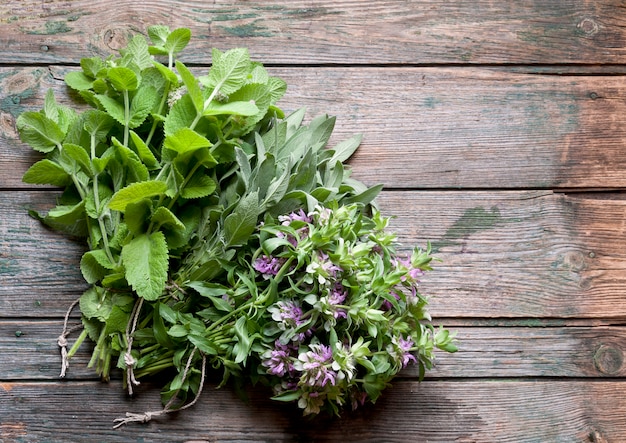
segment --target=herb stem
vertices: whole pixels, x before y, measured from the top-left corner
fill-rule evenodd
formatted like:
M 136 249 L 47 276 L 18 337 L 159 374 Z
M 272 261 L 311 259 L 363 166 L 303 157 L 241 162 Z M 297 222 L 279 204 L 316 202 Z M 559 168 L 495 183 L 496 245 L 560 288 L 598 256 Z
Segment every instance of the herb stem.
M 70 349 L 67 354 L 68 359 L 72 357 L 77 351 L 88 335 L 87 331 L 84 328 L 81 332 L 81 333 L 73 345 Z

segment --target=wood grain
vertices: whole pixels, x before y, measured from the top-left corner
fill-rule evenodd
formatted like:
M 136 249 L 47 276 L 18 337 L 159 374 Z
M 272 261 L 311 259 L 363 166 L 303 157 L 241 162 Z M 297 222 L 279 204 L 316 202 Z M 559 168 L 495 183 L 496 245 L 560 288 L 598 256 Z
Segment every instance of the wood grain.
M 298 409 L 290 405 L 282 405 L 268 401 L 264 390 L 251 391 L 249 403 L 244 403 L 227 388 L 206 391 L 197 405 L 181 413 L 159 418 L 145 425 L 136 424 L 116 430 L 111 429 L 114 420 L 128 411 L 137 412 L 160 409 L 158 398 L 150 387 L 142 385 L 140 395 L 130 402 L 116 385 L 93 382 L 51 383 L 3 383 L 0 387 L 0 437 L 7 441 L 24 441 L 75 442 L 80 435 L 93 441 L 124 442 L 137 439 L 150 442 L 229 441 L 252 442 L 275 441 L 320 441 L 397 442 L 418 441 L 441 442 L 569 442 L 626 441 L 626 404 L 621 381 L 509 381 L 455 381 L 396 382 L 373 407 L 365 407 L 339 419 L 320 417 L 312 420 L 300 418 Z
M 166 24 L 173 28 L 183 26 L 192 28 L 195 38 L 185 57 L 188 62 L 205 63 L 208 58 L 207 44 L 222 48 L 245 45 L 268 63 L 306 64 L 333 63 L 345 64 L 398 63 L 434 64 L 440 63 L 543 64 L 571 63 L 578 64 L 621 63 L 626 55 L 624 23 L 626 12 L 619 1 L 591 2 L 580 0 L 552 2 L 533 2 L 480 0 L 469 2 L 461 0 L 443 2 L 434 0 L 414 1 L 390 0 L 371 2 L 282 0 L 269 3 L 260 1 L 180 1 L 156 0 L 137 2 L 121 0 L 69 1 L 53 0 L 15 0 L 2 3 L 0 11 L 0 63 L 28 63 L 35 60 L 44 63 L 76 63 L 81 56 L 106 55 L 123 46 L 131 36 L 154 24 Z
M 457 333 L 459 352 L 452 354 L 438 352 L 434 368 L 427 373 L 427 379 L 436 378 L 464 379 L 485 377 L 492 378 L 535 377 L 624 377 L 626 373 L 624 358 L 626 335 L 626 327 L 552 327 L 548 328 L 528 327 L 449 327 Z M 5 357 L 0 360 L 0 372 L 3 381 L 49 381 L 57 379 L 60 371 L 60 353 L 56 342 L 63 325 L 62 319 L 41 321 L 24 319 L 0 321 L 0 348 Z M 73 381 L 98 378 L 94 370 L 87 367 L 93 346 L 86 342 L 72 359 L 66 378 Z M 400 378 L 418 378 L 417 368 L 410 366 L 400 374 Z M 122 389 L 121 372 L 117 371 L 112 374 L 116 384 Z M 78 333 L 69 337 L 70 346 Z
M 362 145 L 350 162 L 356 177 L 369 184 L 384 183 L 387 189 L 502 188 L 626 189 L 626 128 L 620 116 L 626 115 L 626 92 L 622 76 L 560 76 L 527 74 L 480 68 L 275 68 L 271 72 L 287 80 L 290 89 L 280 105 L 289 112 L 301 107 L 308 108 L 308 118 L 324 113 L 337 116 L 336 132 L 331 144 L 360 132 L 365 137 Z M 38 157 L 31 149 L 20 142 L 15 129 L 15 118 L 25 110 L 41 109 L 46 91 L 52 87 L 60 101 L 70 103 L 62 79 L 68 69 L 56 67 L 32 67 L 28 68 L 0 68 L 0 188 L 21 188 L 21 175 Z
M 548 191 L 399 191 L 382 193 L 379 200 L 384 215 L 397 217 L 391 224 L 405 252 L 416 244 L 425 247 L 429 240 L 442 263 L 435 263 L 435 270 L 427 275 L 422 283 L 422 292 L 430 297 L 432 316 L 467 318 L 475 317 L 600 318 L 626 319 L 626 240 L 624 222 L 626 218 L 626 201 L 620 193 L 612 200 L 589 197 L 573 197 Z M 52 191 L 0 192 L 0 213 L 5 215 L 0 226 L 0 311 L 2 316 L 62 316 L 69 305 L 85 288 L 78 266 L 83 245 L 46 229 L 27 215 L 26 208 L 50 208 L 54 203 L 56 193 Z

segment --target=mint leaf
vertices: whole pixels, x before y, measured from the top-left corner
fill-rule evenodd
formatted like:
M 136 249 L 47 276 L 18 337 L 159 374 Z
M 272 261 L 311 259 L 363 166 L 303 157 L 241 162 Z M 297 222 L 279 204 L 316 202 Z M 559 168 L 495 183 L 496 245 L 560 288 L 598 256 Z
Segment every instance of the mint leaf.
M 132 70 L 128 68 L 124 67 L 113 67 L 108 70 L 108 79 L 115 89 L 120 92 L 125 91 L 134 91 L 138 88 L 140 81 L 139 75 Z
M 85 173 L 89 175 L 93 175 L 93 171 L 91 161 L 88 154 L 82 146 L 69 143 L 63 144 L 63 155 L 69 158 L 75 162 Z
M 210 141 L 193 130 L 189 128 L 182 128 L 175 133 L 166 137 L 164 143 L 164 147 L 180 154 L 191 152 L 203 148 L 209 147 L 212 145 Z
M 83 123 L 85 131 L 97 141 L 104 141 L 114 124 L 114 120 L 105 112 L 98 110 L 87 110 L 82 116 Z
M 204 99 L 202 91 L 199 86 L 198 81 L 195 77 L 189 70 L 182 62 L 176 61 L 176 67 L 181 77 L 184 84 L 197 112 L 198 113 L 202 113 L 204 106 Z
M 256 115 L 259 111 L 259 109 L 253 101 L 239 101 L 223 103 L 212 101 L 204 111 L 203 113 L 205 116 L 218 115 L 228 115 L 251 116 Z
M 81 257 L 80 266 L 81 272 L 85 280 L 90 284 L 98 282 L 107 274 L 109 270 L 113 270 L 115 266 L 108 258 L 105 251 L 101 249 L 88 251 Z
M 129 128 L 136 128 L 141 125 L 152 110 L 158 98 L 156 89 L 151 86 L 146 86 L 140 88 L 134 96 L 131 102 L 130 115 L 130 120 L 128 123 Z
M 145 38 L 141 35 L 135 35 L 130 41 L 125 49 L 120 50 L 120 54 L 124 56 L 130 56 L 139 69 L 143 70 L 153 66 L 153 62 L 148 49 L 148 45 Z
M 16 121 L 16 125 L 22 141 L 28 144 L 34 149 L 40 152 L 49 153 L 61 145 L 65 135 L 56 122 L 38 112 L 28 111 L 21 114 Z
M 205 197 L 213 193 L 217 186 L 214 180 L 210 177 L 201 173 L 196 173 L 180 191 L 181 198 L 189 199 L 193 199 Z
M 217 49 L 213 49 L 212 54 L 212 66 L 206 79 L 206 85 L 217 93 L 228 95 L 234 92 L 245 84 L 250 64 L 250 60 L 248 50 L 244 48 L 235 48 L 225 52 L 222 52 Z
M 108 205 L 110 209 L 124 212 L 128 203 L 135 203 L 147 198 L 163 195 L 167 189 L 166 183 L 158 180 L 152 180 L 148 181 L 133 183 L 121 189 L 114 194 Z
M 148 301 L 153 301 L 160 297 L 163 292 L 167 278 L 167 274 L 169 261 L 167 244 L 163 233 L 159 231 L 149 234 L 144 234 L 136 237 L 127 244 L 123 246 L 121 254 L 123 264 L 125 268 L 125 275 L 126 279 L 139 296 Z
M 158 169 L 159 165 L 158 161 L 152 152 L 141 137 L 136 133 L 134 131 L 130 131 L 130 137 L 134 145 L 136 151 L 139 157 L 146 167 L 150 170 Z
M 33 164 L 26 172 L 22 178 L 24 183 L 35 184 L 48 184 L 56 186 L 66 186 L 72 182 L 71 176 L 67 173 L 63 167 L 52 161 L 47 159 L 43 159 Z
M 168 53 L 174 55 L 178 53 L 184 49 L 190 41 L 191 35 L 191 31 L 186 28 L 178 28 L 171 32 L 166 38 L 163 46 Z
M 154 25 L 147 28 L 148 35 L 154 45 L 161 47 L 164 47 L 165 43 L 170 32 L 170 27 L 163 25 Z
M 88 90 L 93 88 L 94 81 L 93 78 L 88 77 L 84 72 L 76 71 L 67 73 L 64 79 L 66 84 L 71 88 L 75 90 L 80 91 Z
M 160 226 L 167 226 L 178 230 L 185 231 L 185 226 L 170 210 L 163 206 L 157 208 L 152 216 L 151 221 L 156 224 Z
M 122 125 L 126 125 L 126 117 L 125 112 L 124 105 L 116 100 L 106 95 L 100 94 L 96 94 L 95 97 L 107 113 L 119 123 Z

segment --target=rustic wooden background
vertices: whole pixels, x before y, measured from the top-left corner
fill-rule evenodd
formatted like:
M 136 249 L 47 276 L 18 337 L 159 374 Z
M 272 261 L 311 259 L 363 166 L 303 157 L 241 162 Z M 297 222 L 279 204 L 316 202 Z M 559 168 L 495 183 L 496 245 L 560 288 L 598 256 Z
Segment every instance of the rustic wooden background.
M 626 441 L 626 92 L 626 1 L 536 0 L 235 1 L 3 0 L 0 6 L 0 442 L 255 441 L 620 442 Z M 53 88 L 62 100 L 69 101 L 61 79 L 82 57 L 109 54 L 152 23 L 191 27 L 195 38 L 182 60 L 198 66 L 210 64 L 210 48 L 248 47 L 253 57 L 287 80 L 290 89 L 281 104 L 288 111 L 306 105 L 310 117 L 323 112 L 338 116 L 335 140 L 361 131 L 364 143 L 351 163 L 356 177 L 370 184 L 387 184 L 379 202 L 388 215 L 398 215 L 393 225 L 406 245 L 431 241 L 442 262 L 424 284 L 436 322 L 458 331 L 460 351 L 452 356 L 440 353 L 436 368 L 419 384 L 414 370 L 406 370 L 376 405 L 339 418 L 302 419 L 295 408 L 269 402 L 262 391 L 252 391 L 249 404 L 241 402 L 229 388 L 206 391 L 198 405 L 180 414 L 113 431 L 113 419 L 128 411 L 159 409 L 158 387 L 142 384 L 138 398 L 126 398 L 119 379 L 101 384 L 85 366 L 88 348 L 72 361 L 67 380 L 58 380 L 60 360 L 56 343 L 66 308 L 85 288 L 77 265 L 82 246 L 42 227 L 27 215 L 27 208 L 50 208 L 58 190 L 21 184 L 22 173 L 39 157 L 17 139 L 14 120 L 22 111 L 41 108 L 46 89 Z

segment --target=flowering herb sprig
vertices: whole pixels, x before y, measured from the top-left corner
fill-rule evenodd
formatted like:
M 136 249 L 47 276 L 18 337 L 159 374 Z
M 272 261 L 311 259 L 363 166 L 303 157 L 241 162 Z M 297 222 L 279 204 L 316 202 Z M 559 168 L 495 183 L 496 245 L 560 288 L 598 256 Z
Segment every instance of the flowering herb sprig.
M 23 141 L 45 155 L 24 174 L 25 183 L 58 185 L 64 189 L 58 205 L 46 214 L 31 213 L 48 226 L 85 239 L 87 248 L 79 267 L 90 288 L 68 309 L 80 305 L 83 330 L 68 351 L 68 327 L 60 335 L 63 377 L 71 357 L 87 337 L 95 344 L 90 364 L 106 380 L 114 366 L 124 371 L 126 389 L 132 395 L 141 378 L 174 368 L 174 376 L 162 388 L 163 411 L 129 415 L 118 423 L 149 420 L 157 415 L 192 406 L 202 391 L 207 365 L 223 370 L 223 384 L 230 379 L 270 385 L 276 400 L 297 402 L 306 415 L 326 410 L 333 413 L 376 399 L 398 371 L 415 362 L 421 375 L 432 366 L 434 348 L 454 351 L 453 339 L 446 329 L 434 330 L 429 321 L 425 297 L 417 290 L 420 277 L 430 269 L 430 251 L 417 248 L 407 255 L 397 252 L 396 236 L 386 230 L 388 221 L 371 205 L 382 186 L 367 187 L 353 178 L 344 163 L 360 145 L 360 135 L 328 147 L 335 120 L 323 115 L 304 125 L 304 109 L 285 116 L 276 103 L 287 89 L 283 80 L 270 76 L 261 64 L 250 60 L 247 50 L 212 51 L 212 65 L 208 73 L 197 76 L 177 58 L 191 37 L 189 30 L 155 26 L 148 29 L 149 42 L 139 34 L 115 57 L 82 59 L 81 70 L 70 72 L 64 80 L 91 109 L 79 111 L 58 103 L 50 90 L 41 112 L 27 111 L 16 120 Z

